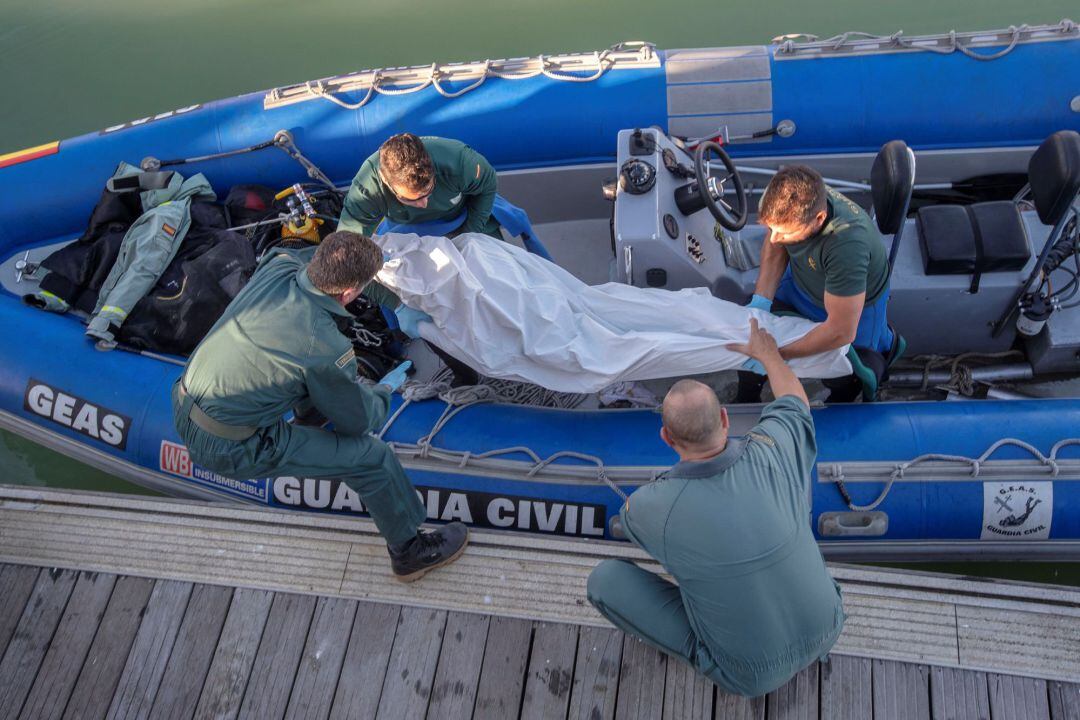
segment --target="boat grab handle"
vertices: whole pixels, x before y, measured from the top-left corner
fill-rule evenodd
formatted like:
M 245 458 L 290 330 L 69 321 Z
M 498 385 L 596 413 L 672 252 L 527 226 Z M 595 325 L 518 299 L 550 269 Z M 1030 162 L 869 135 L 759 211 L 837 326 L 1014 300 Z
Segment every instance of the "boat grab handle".
M 886 534 L 888 529 L 888 514 L 881 511 L 862 511 L 846 512 L 824 512 L 819 516 L 818 527 L 819 535 L 823 537 L 850 536 L 880 536 Z

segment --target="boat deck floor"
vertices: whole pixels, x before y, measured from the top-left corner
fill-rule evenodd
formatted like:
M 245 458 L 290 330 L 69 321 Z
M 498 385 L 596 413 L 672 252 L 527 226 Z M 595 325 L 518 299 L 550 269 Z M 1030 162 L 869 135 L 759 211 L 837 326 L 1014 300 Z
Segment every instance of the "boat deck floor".
M 391 580 L 385 548 L 370 523 L 310 514 L 0 485 L 0 718 L 102 717 L 225 718 L 511 718 L 1080 718 L 1080 590 L 837 565 L 830 568 L 843 587 L 848 621 L 834 654 L 763 698 L 729 696 L 679 662 L 609 627 L 584 599 L 584 578 L 600 558 L 623 557 L 657 568 L 630 545 L 478 531 L 459 562 L 408 586 Z

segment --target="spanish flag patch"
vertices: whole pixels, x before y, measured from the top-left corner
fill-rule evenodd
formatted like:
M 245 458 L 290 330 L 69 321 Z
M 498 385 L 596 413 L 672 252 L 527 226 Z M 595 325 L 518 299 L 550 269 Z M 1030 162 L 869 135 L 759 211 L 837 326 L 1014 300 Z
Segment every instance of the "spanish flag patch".
M 7 167 L 57 153 L 59 148 L 59 140 L 49 143 L 6 154 L 0 155 L 0 168 Z

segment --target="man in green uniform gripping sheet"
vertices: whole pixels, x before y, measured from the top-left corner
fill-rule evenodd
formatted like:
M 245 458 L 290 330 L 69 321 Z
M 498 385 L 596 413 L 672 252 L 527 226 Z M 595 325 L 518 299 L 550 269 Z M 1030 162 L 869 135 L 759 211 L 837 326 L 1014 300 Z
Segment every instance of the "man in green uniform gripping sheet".
M 370 235 L 375 233 L 384 217 L 390 224 L 411 226 L 451 220 L 466 212 L 463 224 L 456 228 L 456 232 L 479 232 L 500 239 L 499 223 L 492 214 L 497 192 L 497 174 L 488 161 L 479 153 L 460 141 L 436 137 L 419 137 L 410 133 L 402 133 L 391 137 L 363 163 L 355 177 L 345 200 L 338 227 Z
M 810 528 L 809 485 L 816 449 L 813 423 L 803 387 L 779 355 L 775 341 L 753 321 L 748 344 L 731 347 L 761 362 L 778 398 L 764 408 L 760 421 L 745 437 L 728 438 L 729 420 L 712 389 L 693 380 L 682 380 L 673 387 L 663 402 L 662 438 L 678 453 L 681 461 L 658 479 L 633 493 L 620 513 L 627 536 L 663 564 L 678 586 L 623 559 L 603 561 L 588 578 L 588 600 L 616 626 L 687 662 L 728 692 L 755 697 L 777 688 L 810 663 L 827 654 L 841 632 L 844 617 L 839 586 L 830 578 Z
M 358 383 L 354 350 L 336 323 L 349 315 L 345 307 L 363 292 L 378 303 L 386 290 L 370 282 L 382 265 L 382 253 L 368 237 L 340 230 L 327 236 L 317 248 L 268 251 L 250 280 L 194 352 L 173 388 L 174 423 L 194 462 L 230 478 L 283 476 L 339 478 L 357 492 L 388 545 L 394 577 L 412 582 L 430 570 L 455 560 L 467 546 L 468 532 L 462 523 L 451 523 L 431 532 L 418 530 L 426 512 L 390 446 L 372 435 L 386 420 L 392 392 L 404 382 L 407 364 L 400 365 L 373 387 Z M 333 430 L 286 422 L 283 417 L 292 408 L 299 418 L 316 410 L 333 423 Z

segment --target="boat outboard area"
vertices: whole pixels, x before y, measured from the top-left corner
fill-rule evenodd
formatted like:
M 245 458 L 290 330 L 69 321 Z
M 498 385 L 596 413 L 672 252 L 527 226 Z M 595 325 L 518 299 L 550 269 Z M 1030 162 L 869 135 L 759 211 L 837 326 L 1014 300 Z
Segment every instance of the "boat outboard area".
M 528 239 L 503 236 L 528 263 L 548 264 L 577 296 L 612 288 L 654 300 L 673 327 L 715 301 L 742 314 L 755 291 L 769 232 L 758 213 L 763 191 L 782 166 L 806 165 L 871 219 L 888 260 L 888 319 L 897 340 L 888 352 L 838 352 L 860 384 L 856 402 L 824 405 L 826 386 L 807 379 L 819 446 L 810 488 L 813 530 L 826 555 L 849 559 L 1078 559 L 1080 546 L 1080 94 L 1062 78 L 1080 77 L 1080 31 L 1073 22 L 989 32 L 907 36 L 780 37 L 769 45 L 665 50 L 637 41 L 590 53 L 364 71 L 179 109 L 0 157 L 0 328 L 6 335 L 0 384 L 0 426 L 128 480 L 171 495 L 349 515 L 366 512 L 358 494 L 340 479 L 295 477 L 230 478 L 195 463 L 174 427 L 169 393 L 186 359 L 267 254 L 281 247 L 311 247 L 336 228 L 354 173 L 385 139 L 400 131 L 458 139 L 483 155 L 498 173 L 498 194 L 524 217 Z M 656 403 L 679 377 L 692 374 L 715 388 L 724 402 L 735 399 L 738 363 L 648 376 L 613 376 L 599 394 L 592 385 L 547 386 L 484 364 L 478 384 L 453 383 L 442 358 L 419 340 L 410 341 L 377 304 L 359 300 L 339 326 L 353 346 L 360 375 L 374 382 L 408 359 L 416 368 L 377 435 L 392 444 L 432 520 L 584 538 L 623 538 L 618 518 L 625 496 L 675 463 L 675 454 L 660 440 Z M 762 405 L 728 403 L 733 435 L 745 434 L 758 419 Z M 617 320 L 620 333 L 642 319 L 627 311 Z M 824 88 L 844 88 L 825 103 Z

